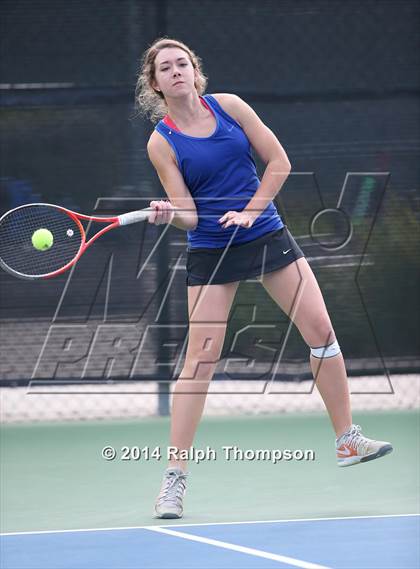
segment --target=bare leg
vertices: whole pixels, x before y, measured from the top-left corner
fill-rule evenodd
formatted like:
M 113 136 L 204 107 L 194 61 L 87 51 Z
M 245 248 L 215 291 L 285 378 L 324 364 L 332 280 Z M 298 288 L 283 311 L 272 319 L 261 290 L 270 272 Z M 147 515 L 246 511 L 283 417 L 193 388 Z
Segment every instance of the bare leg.
M 291 319 L 297 327 L 306 343 L 311 347 L 318 347 L 325 346 L 333 342 L 336 338 L 325 304 L 321 291 L 310 266 L 305 258 L 301 258 L 280 270 L 265 275 L 263 279 L 263 285 L 272 298 Z M 352 425 L 350 398 L 346 371 L 343 357 L 341 353 L 333 357 L 321 359 L 310 356 L 311 367 L 317 387 L 324 401 L 337 437 L 344 433 Z
M 192 444 L 203 411 L 209 384 L 212 378 L 223 347 L 228 316 L 239 282 L 219 285 L 188 287 L 189 335 L 187 351 L 184 366 L 175 386 L 172 405 L 171 428 L 170 444 L 180 450 L 189 449 Z M 186 461 L 171 459 L 169 465 L 186 469 Z

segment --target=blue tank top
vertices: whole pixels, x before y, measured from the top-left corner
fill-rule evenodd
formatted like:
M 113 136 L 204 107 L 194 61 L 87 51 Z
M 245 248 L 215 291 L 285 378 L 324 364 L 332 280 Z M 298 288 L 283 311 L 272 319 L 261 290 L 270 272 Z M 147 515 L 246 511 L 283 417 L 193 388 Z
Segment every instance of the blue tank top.
M 226 246 L 230 241 L 232 245 L 240 244 L 256 239 L 269 232 L 282 228 L 284 224 L 272 201 L 249 229 L 234 225 L 224 229 L 217 220 L 229 210 L 242 211 L 256 192 L 260 184 L 252 154 L 250 142 L 240 125 L 229 115 L 222 108 L 213 96 L 206 95 L 200 100 L 214 113 L 217 124 L 214 133 L 208 137 L 193 137 L 173 129 L 162 120 L 154 127 L 169 143 L 173 149 L 177 160 L 178 167 L 193 198 L 197 209 L 198 223 L 195 230 L 187 231 L 188 248 L 218 248 Z

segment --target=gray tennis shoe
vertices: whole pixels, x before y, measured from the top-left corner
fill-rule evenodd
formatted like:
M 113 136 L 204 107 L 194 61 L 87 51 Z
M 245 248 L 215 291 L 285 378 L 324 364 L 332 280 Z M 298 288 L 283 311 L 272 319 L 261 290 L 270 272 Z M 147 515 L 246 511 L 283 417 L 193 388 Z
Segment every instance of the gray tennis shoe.
M 372 440 L 364 436 L 361 431 L 361 426 L 353 424 L 349 430 L 336 440 L 336 450 L 338 466 L 345 467 L 373 460 L 386 455 L 392 452 L 393 448 L 389 442 Z
M 183 500 L 186 490 L 186 479 L 188 474 L 184 473 L 182 469 L 175 467 L 169 467 L 165 471 L 160 492 L 155 503 L 154 513 L 154 517 L 168 519 L 181 518 L 183 514 Z

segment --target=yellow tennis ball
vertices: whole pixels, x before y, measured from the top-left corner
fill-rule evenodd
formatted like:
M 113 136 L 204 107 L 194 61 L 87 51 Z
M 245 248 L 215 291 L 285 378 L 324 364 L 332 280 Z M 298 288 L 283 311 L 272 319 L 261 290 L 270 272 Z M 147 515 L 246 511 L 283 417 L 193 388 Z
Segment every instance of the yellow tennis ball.
M 48 229 L 42 228 L 35 231 L 32 236 L 32 243 L 35 249 L 42 251 L 48 250 L 53 244 L 53 235 Z

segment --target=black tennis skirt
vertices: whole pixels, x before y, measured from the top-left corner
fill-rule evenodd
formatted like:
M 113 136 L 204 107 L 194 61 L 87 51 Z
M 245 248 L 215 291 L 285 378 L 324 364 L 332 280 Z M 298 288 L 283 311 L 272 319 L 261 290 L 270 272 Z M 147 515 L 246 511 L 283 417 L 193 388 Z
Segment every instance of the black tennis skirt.
M 272 272 L 287 265 L 304 256 L 302 251 L 285 225 L 281 229 L 270 232 L 254 240 L 242 244 L 221 248 L 197 248 L 187 249 L 187 286 L 194 286 L 212 284 L 221 284 L 249 279 L 258 277 L 262 278 L 265 273 Z

